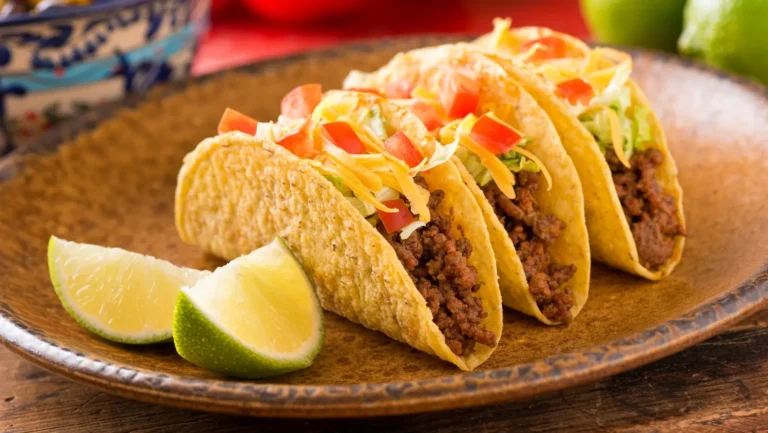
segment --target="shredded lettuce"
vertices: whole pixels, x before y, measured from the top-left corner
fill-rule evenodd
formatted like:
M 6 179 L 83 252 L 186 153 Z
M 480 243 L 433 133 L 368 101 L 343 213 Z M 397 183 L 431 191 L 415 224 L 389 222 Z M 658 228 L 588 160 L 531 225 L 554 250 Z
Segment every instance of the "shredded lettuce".
M 627 159 L 631 158 L 635 151 L 643 151 L 647 142 L 652 141 L 653 137 L 651 128 L 648 118 L 650 111 L 649 107 L 642 105 L 638 105 L 633 108 L 634 113 L 631 117 L 626 114 L 631 104 L 631 98 L 629 88 L 625 86 L 619 91 L 614 93 L 614 99 L 610 100 L 606 105 L 617 114 L 621 128 L 621 135 L 623 139 L 622 147 Z M 603 154 L 609 149 L 613 148 L 611 136 L 611 129 L 609 119 L 605 111 L 599 111 L 595 113 L 582 115 L 579 119 L 583 125 L 595 138 L 600 149 Z
M 389 135 L 387 132 L 387 126 L 381 114 L 381 109 L 379 105 L 373 105 L 364 116 L 363 123 L 371 129 L 377 137 L 383 141 L 388 139 Z
M 648 117 L 650 114 L 650 109 L 644 105 L 640 105 L 634 108 L 634 123 L 636 130 L 636 146 L 653 140 L 653 135 Z
M 366 221 L 368 221 L 368 223 L 375 227 L 377 226 L 380 219 L 380 218 L 378 215 L 378 213 L 375 214 L 370 216 L 366 218 Z
M 350 197 L 346 196 L 345 197 L 348 201 L 358 212 L 365 217 L 376 213 L 376 208 L 354 196 Z
M 375 207 L 368 203 L 361 200 L 353 194 L 350 189 L 349 194 L 345 194 L 345 198 L 365 217 L 367 218 L 373 215 L 377 215 L 377 211 Z M 400 198 L 400 193 L 394 189 L 384 186 L 383 188 L 374 194 L 377 201 L 381 202 Z M 336 185 L 337 185 L 334 180 L 330 180 Z M 346 188 L 342 183 L 341 187 Z M 340 177 L 337 181 L 341 181 Z M 332 176 L 326 176 L 327 178 Z M 332 177 L 338 177 L 337 175 Z
M 400 198 L 400 193 L 394 189 L 383 185 L 382 189 L 375 193 L 375 197 L 378 201 L 382 201 L 394 200 Z
M 345 197 L 351 197 L 353 194 L 351 189 L 345 185 L 344 185 L 343 181 L 340 176 L 327 174 L 323 176 L 332 183 L 336 189 L 340 191 Z
M 446 162 L 456 153 L 459 146 L 459 140 L 457 136 L 453 141 L 446 145 L 442 145 L 438 144 L 435 151 L 432 156 L 426 164 L 418 168 L 418 172 L 421 172 L 429 170 Z
M 601 94 L 592 99 L 590 103 L 591 107 L 603 105 L 612 106 L 617 106 L 618 109 L 624 111 L 631 105 L 629 88 L 625 85 L 631 73 L 631 63 L 626 62 L 618 66 L 615 74 L 608 85 Z
M 456 150 L 456 155 L 461 161 L 468 172 L 475 180 L 480 187 L 484 186 L 493 180 L 491 173 L 482 163 L 479 157 L 475 153 L 462 146 Z
M 516 172 L 524 171 L 539 172 L 540 170 L 537 164 L 519 153 L 518 153 L 513 150 L 499 155 L 499 158 L 511 171 Z M 528 144 L 533 140 L 529 139 L 525 139 L 522 143 L 518 144 L 518 146 L 524 146 Z
M 400 239 L 407 239 L 414 232 L 420 228 L 427 225 L 422 221 L 414 221 L 401 229 L 400 234 Z
M 607 149 L 611 147 L 611 134 L 609 121 L 605 113 L 601 111 L 594 115 L 586 115 L 581 117 L 580 119 L 583 125 L 595 138 L 601 152 L 605 154 Z

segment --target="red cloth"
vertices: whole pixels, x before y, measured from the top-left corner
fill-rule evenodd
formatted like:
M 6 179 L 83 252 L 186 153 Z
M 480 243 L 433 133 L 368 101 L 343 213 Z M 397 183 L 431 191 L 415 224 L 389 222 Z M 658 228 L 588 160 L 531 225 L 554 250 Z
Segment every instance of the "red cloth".
M 484 33 L 491 30 L 493 17 L 512 17 L 514 26 L 536 25 L 549 27 L 583 38 L 588 37 L 588 31 L 580 14 L 577 0 L 445 0 L 437 2 L 414 0 L 386 0 L 382 1 L 371 1 L 360 10 L 335 18 L 312 24 L 293 24 L 265 22 L 252 14 L 241 5 L 235 4 L 213 15 L 211 30 L 203 39 L 193 67 L 193 74 L 202 74 L 253 62 L 261 59 L 280 56 L 355 40 L 424 33 L 452 34 L 457 33 Z

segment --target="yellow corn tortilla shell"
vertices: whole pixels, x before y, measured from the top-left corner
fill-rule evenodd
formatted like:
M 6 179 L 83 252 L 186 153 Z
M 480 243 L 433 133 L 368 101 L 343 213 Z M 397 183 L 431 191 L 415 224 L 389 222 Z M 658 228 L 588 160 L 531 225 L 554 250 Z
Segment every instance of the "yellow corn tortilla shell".
M 593 136 L 554 93 L 545 81 L 524 65 L 505 55 L 520 52 L 515 44 L 497 47 L 495 51 L 488 52 L 494 42 L 490 33 L 476 40 L 474 44 L 486 51 L 487 55 L 503 67 L 508 74 L 524 87 L 551 119 L 566 151 L 574 162 L 584 191 L 586 218 L 593 257 L 598 261 L 650 280 L 659 280 L 670 274 L 681 260 L 686 237 L 677 235 L 672 256 L 668 262 L 655 271 L 648 269 L 640 263 L 637 247 L 617 194 L 610 169 Z M 668 149 L 662 128 L 653 110 L 649 110 L 649 123 L 653 131 L 654 141 L 645 145 L 649 148 L 655 148 L 664 155 L 664 161 L 657 171 L 657 179 L 664 190 L 675 198 L 678 219 L 685 230 L 685 220 L 682 202 L 682 189 L 678 182 L 676 165 Z M 545 36 L 555 35 L 564 39 L 569 53 L 579 53 L 580 58 L 589 55 L 591 49 L 584 42 L 574 37 L 545 28 L 524 27 L 510 29 L 514 37 L 510 40 L 527 40 Z M 652 107 L 639 86 L 634 81 L 628 80 L 632 104 Z
M 270 242 L 277 236 L 283 237 L 313 279 L 323 308 L 454 364 L 463 370 L 471 370 L 486 360 L 495 349 L 478 343 L 471 354 L 459 357 L 449 349 L 442 334 L 432 320 L 432 314 L 390 245 L 362 216 L 329 181 L 303 160 L 276 144 L 237 132 L 206 139 L 185 158 L 178 180 L 175 208 L 177 229 L 182 239 L 220 257 L 231 260 Z M 490 241 L 478 207 L 461 181 L 456 167 L 449 162 L 422 174 L 431 190 L 441 189 L 446 193 L 440 210 L 451 214 L 455 230 L 461 230 L 474 248 L 468 262 L 477 269 L 481 287 L 477 292 L 488 315 L 481 324 L 500 338 L 502 331 L 502 306 Z M 399 116 L 394 115 L 386 120 L 396 127 L 401 126 Z M 425 128 L 422 134 L 410 131 L 409 137 L 415 138 L 420 134 L 431 140 Z
M 571 313 L 575 319 L 588 298 L 590 274 L 590 253 L 585 222 L 583 194 L 574 165 L 563 149 L 556 131 L 546 114 L 523 88 L 508 76 L 501 67 L 467 44 L 458 44 L 420 49 L 396 55 L 387 65 L 372 73 L 352 72 L 345 81 L 345 87 L 362 87 L 383 90 L 388 83 L 404 79 L 439 94 L 441 82 L 447 67 L 458 67 L 474 72 L 479 83 L 481 111 L 492 107 L 499 118 L 519 130 L 533 142 L 525 147 L 540 158 L 553 177 L 552 189 L 548 192 L 543 181 L 536 197 L 542 211 L 553 214 L 567 224 L 562 236 L 549 249 L 554 261 L 560 264 L 576 264 L 576 274 L 565 284 L 572 287 L 574 302 Z M 456 164 L 462 173 L 462 178 L 479 204 L 490 235 L 496 258 L 504 305 L 534 317 L 546 324 L 555 324 L 543 315 L 530 292 L 521 262 L 504 227 L 475 181 L 457 160 Z

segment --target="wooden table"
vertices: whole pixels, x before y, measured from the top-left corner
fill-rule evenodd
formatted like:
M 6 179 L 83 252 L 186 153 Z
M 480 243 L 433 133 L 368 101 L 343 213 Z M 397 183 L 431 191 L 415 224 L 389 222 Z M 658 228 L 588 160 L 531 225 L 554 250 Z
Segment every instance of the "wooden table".
M 262 433 L 281 432 L 428 432 L 491 432 L 513 430 L 518 433 L 531 432 L 617 432 L 628 433 L 677 431 L 695 433 L 730 432 L 768 432 L 768 309 L 743 322 L 728 332 L 671 357 L 632 371 L 591 384 L 522 401 L 443 413 L 356 420 L 293 420 L 253 419 L 193 412 L 141 403 L 111 396 L 45 371 L 0 347 L 0 433 L 66 432 L 180 432 L 189 433 L 251 431 Z

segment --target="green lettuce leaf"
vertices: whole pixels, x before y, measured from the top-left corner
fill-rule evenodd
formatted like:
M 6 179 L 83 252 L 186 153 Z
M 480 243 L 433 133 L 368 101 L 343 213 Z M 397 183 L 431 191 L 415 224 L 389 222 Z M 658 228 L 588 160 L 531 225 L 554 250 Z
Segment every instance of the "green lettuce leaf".
M 653 140 L 653 134 L 649 120 L 650 110 L 646 105 L 641 105 L 634 108 L 634 122 L 636 130 L 636 141 L 635 146 L 637 150 L 642 150 L 642 144 Z
M 345 197 L 352 197 L 353 193 L 351 189 L 347 187 L 339 176 L 326 174 L 323 176 L 332 183 L 336 189 L 340 191 Z
M 473 152 L 463 146 L 459 146 L 455 154 L 462 162 L 465 168 L 474 179 L 479 186 L 484 186 L 493 180 L 490 173 L 482 164 L 478 156 Z
M 445 146 L 438 144 L 430 160 L 418 170 L 421 172 L 429 170 L 448 161 L 457 151 L 459 147 L 459 141 L 458 138 Z
M 535 162 L 518 153 L 513 150 L 499 155 L 499 159 L 513 172 L 527 171 L 534 172 L 538 172 L 541 170 Z M 518 144 L 518 146 L 524 147 L 525 145 L 530 144 L 531 140 L 526 138 L 522 143 Z
M 622 147 L 628 160 L 636 151 L 640 152 L 645 149 L 644 144 L 652 140 L 653 136 L 648 117 L 651 108 L 643 105 L 634 106 L 634 113 L 631 117 L 626 114 L 631 104 L 631 99 L 628 87 L 623 87 L 620 92 L 614 92 L 615 98 L 608 103 L 609 107 L 617 114 L 621 128 L 621 135 L 623 139 Z M 610 123 L 606 111 L 601 111 L 595 114 L 582 115 L 579 119 L 582 124 L 594 137 L 603 155 L 609 149 L 613 148 Z
M 366 114 L 362 122 L 369 127 L 376 135 L 379 138 L 383 141 L 390 137 L 387 131 L 387 127 L 386 123 L 383 118 L 381 113 L 381 109 L 379 105 L 373 105 Z

